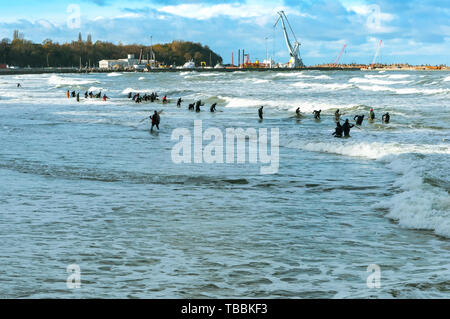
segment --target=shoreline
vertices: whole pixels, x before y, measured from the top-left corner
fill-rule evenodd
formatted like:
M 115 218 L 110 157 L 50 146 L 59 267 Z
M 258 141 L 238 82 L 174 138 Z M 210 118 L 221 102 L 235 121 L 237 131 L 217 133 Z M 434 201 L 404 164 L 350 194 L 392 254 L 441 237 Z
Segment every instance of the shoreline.
M 450 69 L 430 69 L 415 67 L 402 69 L 396 68 L 386 68 L 364 69 L 357 67 L 352 68 L 315 67 L 308 67 L 292 69 L 286 68 L 239 68 L 220 68 L 219 69 L 211 68 L 181 69 L 171 69 L 167 68 L 153 69 L 147 71 L 139 70 L 114 70 L 106 69 L 104 70 L 100 69 L 80 70 L 76 68 L 48 69 L 0 69 L 0 75 L 18 75 L 41 74 L 71 74 L 76 73 L 80 74 L 99 73 L 111 73 L 115 72 L 132 73 L 165 73 L 188 72 L 266 72 L 287 72 L 310 71 L 369 71 L 367 72 L 376 71 L 450 71 Z

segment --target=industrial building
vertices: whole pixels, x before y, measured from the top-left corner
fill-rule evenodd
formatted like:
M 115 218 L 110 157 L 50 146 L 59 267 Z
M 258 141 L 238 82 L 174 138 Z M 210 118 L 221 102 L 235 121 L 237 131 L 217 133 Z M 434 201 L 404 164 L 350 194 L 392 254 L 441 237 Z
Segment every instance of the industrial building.
M 126 68 L 134 68 L 134 66 L 139 64 L 139 60 L 135 58 L 134 54 L 129 54 L 127 58 L 128 59 L 108 60 L 103 60 L 99 61 L 99 68 L 102 69 Z

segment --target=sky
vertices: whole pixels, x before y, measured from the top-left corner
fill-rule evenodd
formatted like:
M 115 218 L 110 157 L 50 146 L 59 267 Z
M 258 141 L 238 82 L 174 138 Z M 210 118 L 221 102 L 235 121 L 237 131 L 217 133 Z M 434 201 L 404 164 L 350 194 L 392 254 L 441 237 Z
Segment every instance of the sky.
M 343 46 L 347 46 L 341 58 L 340 63 L 371 63 L 381 39 L 382 44 L 377 62 L 384 63 L 437 64 L 450 64 L 450 0 L 271 0 L 187 0 L 183 1 L 163 0 L 120 1 L 114 0 L 48 0 L 44 2 L 27 0 L 0 0 L 0 39 L 11 38 L 15 29 L 23 33 L 25 38 L 41 44 L 47 38 L 61 43 L 76 40 L 80 31 L 85 39 L 90 33 L 94 41 L 100 40 L 126 44 L 136 43 L 146 45 L 181 40 L 199 42 L 208 46 L 223 57 L 225 63 L 230 63 L 232 51 L 237 56 L 238 49 L 243 49 L 249 54 L 252 61 L 256 59 L 263 60 L 268 56 L 279 62 L 288 62 L 289 56 L 281 26 L 274 27 L 278 11 L 283 10 L 287 16 L 297 39 L 301 43 L 300 52 L 303 62 L 307 65 L 335 62 Z

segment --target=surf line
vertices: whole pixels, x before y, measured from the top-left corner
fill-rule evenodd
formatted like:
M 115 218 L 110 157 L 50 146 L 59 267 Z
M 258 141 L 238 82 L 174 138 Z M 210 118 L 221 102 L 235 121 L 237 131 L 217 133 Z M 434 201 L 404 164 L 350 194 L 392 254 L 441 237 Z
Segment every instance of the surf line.
M 213 127 L 203 130 L 203 125 L 202 120 L 195 120 L 193 132 L 193 144 L 191 131 L 186 128 L 177 128 L 173 130 L 171 137 L 171 141 L 179 141 L 172 147 L 171 156 L 173 163 L 178 164 L 184 163 L 189 164 L 193 163 L 198 164 L 206 163 L 207 164 L 246 164 L 247 155 L 249 164 L 269 164 L 260 166 L 260 173 L 265 175 L 278 173 L 279 165 L 279 128 L 270 128 L 270 142 L 269 141 L 267 128 L 259 128 L 258 131 L 254 128 L 226 128 L 225 135 L 219 128 Z M 204 148 L 203 141 L 211 141 Z M 247 141 L 249 146 L 247 151 Z M 269 144 L 270 144 L 270 154 L 269 153 Z

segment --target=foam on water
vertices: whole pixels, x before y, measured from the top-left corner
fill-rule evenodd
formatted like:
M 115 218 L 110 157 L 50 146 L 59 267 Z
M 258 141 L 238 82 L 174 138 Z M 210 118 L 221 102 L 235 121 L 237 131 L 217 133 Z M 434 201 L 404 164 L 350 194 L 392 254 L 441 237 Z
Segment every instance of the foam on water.
M 350 84 L 346 84 L 334 83 L 329 84 L 327 83 L 303 82 L 298 82 L 291 84 L 294 87 L 306 89 L 317 90 L 321 91 L 338 90 L 345 90 L 350 88 L 354 85 Z
M 325 142 L 303 143 L 292 141 L 285 146 L 297 148 L 308 151 L 329 153 L 355 157 L 360 157 L 370 159 L 381 159 L 388 156 L 410 153 L 427 154 L 450 154 L 450 146 L 447 144 L 427 145 L 419 144 L 383 143 L 376 142 L 368 143 L 354 142 L 350 140 L 333 140 L 333 142 Z
M 438 235 L 450 238 L 450 197 L 448 191 L 425 182 L 425 172 L 424 167 L 430 167 L 430 159 L 418 159 L 417 157 L 412 160 L 410 156 L 396 158 L 387 166 L 400 175 L 400 176 L 393 185 L 401 190 L 389 199 L 373 206 L 376 208 L 384 208 L 389 210 L 387 217 L 397 221 L 400 226 L 412 229 L 432 230 Z M 449 178 L 449 172 L 443 172 L 442 178 Z M 448 161 L 448 157 L 442 159 Z
M 100 83 L 96 80 L 89 80 L 78 78 L 68 77 L 64 77 L 56 75 L 52 75 L 48 80 L 48 83 L 57 87 L 68 86 L 77 86 L 96 83 Z
M 116 77 L 124 75 L 121 73 L 111 72 L 113 73 L 108 73 L 107 76 L 110 77 Z
M 302 112 L 304 111 L 311 112 L 317 109 L 327 110 L 332 109 L 342 109 L 351 108 L 355 105 L 347 104 L 336 104 L 322 101 L 318 100 L 307 99 L 303 100 L 266 100 L 247 98 L 233 97 L 221 96 L 217 97 L 225 102 L 227 108 L 243 108 L 250 107 L 254 108 L 262 106 L 292 111 L 295 111 L 299 106 Z
M 360 157 L 373 160 L 379 160 L 387 163 L 389 168 L 399 175 L 393 186 L 400 190 L 391 197 L 373 205 L 375 209 L 383 208 L 389 211 L 386 217 L 398 221 L 403 228 L 431 230 L 439 235 L 450 238 L 450 202 L 449 189 L 445 189 L 431 185 L 425 182 L 427 172 L 432 172 L 436 165 L 432 163 L 438 158 L 440 164 L 444 167 L 439 173 L 434 173 L 444 180 L 450 178 L 450 173 L 445 168 L 450 158 L 450 145 L 446 144 L 428 145 L 422 145 L 391 143 L 361 143 L 348 141 L 320 142 L 302 144 L 296 141 L 292 141 L 285 146 L 316 152 L 322 152 L 354 157 Z
M 404 94 L 421 94 L 428 95 L 441 94 L 445 94 L 450 92 L 450 89 L 438 88 L 440 89 L 429 89 L 407 88 L 394 88 L 386 86 L 376 85 L 366 86 L 368 85 L 358 85 L 358 88 L 365 91 L 375 91 L 373 92 L 386 91 L 393 92 L 397 94 L 403 95 Z
M 375 78 L 353 78 L 349 80 L 349 83 L 368 83 L 373 84 L 388 85 L 403 84 L 407 84 L 413 82 L 411 81 L 395 81 L 383 80 Z

